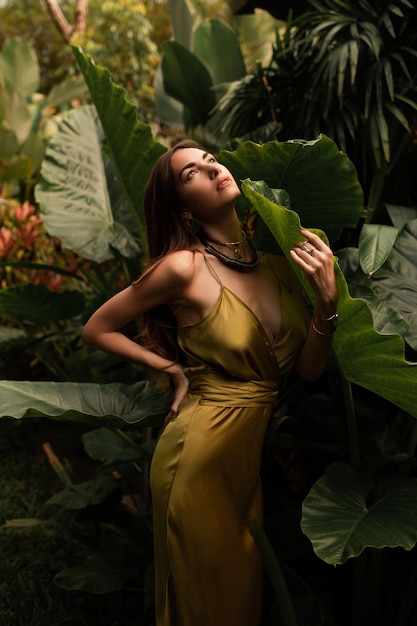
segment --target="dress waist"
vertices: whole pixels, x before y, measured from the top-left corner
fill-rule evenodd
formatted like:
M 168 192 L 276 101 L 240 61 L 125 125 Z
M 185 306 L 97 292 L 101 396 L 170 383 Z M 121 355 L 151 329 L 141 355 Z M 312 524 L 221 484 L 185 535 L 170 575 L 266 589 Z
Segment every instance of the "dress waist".
M 208 404 L 212 405 L 241 407 L 271 406 L 276 403 L 278 396 L 278 381 L 252 380 L 248 381 L 236 379 L 230 379 L 220 375 L 219 373 L 211 371 L 190 368 L 185 370 L 190 381 L 190 393 L 200 396 L 200 404 Z

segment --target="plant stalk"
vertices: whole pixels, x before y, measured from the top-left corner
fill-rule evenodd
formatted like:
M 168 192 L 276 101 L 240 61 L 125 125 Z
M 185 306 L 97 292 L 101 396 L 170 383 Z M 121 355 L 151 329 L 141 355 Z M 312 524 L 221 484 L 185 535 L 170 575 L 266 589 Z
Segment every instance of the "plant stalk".
M 279 626 L 298 626 L 298 622 L 289 591 L 278 559 L 265 533 L 256 520 L 252 519 L 248 521 L 249 530 L 262 555 L 265 567 L 270 579 L 272 585 L 278 608 L 280 612 L 282 620 Z
M 359 441 L 357 424 L 357 420 L 353 397 L 351 383 L 346 377 L 341 367 L 338 359 L 335 354 L 335 358 L 342 381 L 344 399 L 346 420 L 348 432 L 350 456 L 351 465 L 356 469 L 360 469 L 360 458 Z
M 386 179 L 388 164 L 385 162 L 380 169 L 376 170 L 372 178 L 367 205 L 368 210 L 366 219 L 366 223 L 372 222 L 373 217 L 377 210 L 379 205 L 382 193 Z

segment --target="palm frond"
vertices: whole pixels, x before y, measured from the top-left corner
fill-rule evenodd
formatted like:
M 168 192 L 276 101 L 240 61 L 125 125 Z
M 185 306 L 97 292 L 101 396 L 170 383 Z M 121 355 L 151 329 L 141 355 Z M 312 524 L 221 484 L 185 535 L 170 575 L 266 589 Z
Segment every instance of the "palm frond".
M 396 95 L 397 99 L 403 102 L 411 107 L 417 111 L 417 103 L 415 99 L 413 100 L 405 96 L 398 94 Z M 416 91 L 416 89 L 413 90 Z
M 350 73 L 351 79 L 351 86 L 355 85 L 356 74 L 358 65 L 359 55 L 359 47 L 358 42 L 353 40 L 348 42 L 349 46 Z
M 389 58 L 385 57 L 382 61 L 382 69 L 385 76 L 385 79 L 388 91 L 389 97 L 392 101 L 394 100 L 395 90 L 393 76 L 392 66 Z
M 406 132 L 410 133 L 410 125 L 409 121 L 399 107 L 392 103 L 388 102 L 384 104 L 386 108 L 393 117 L 397 119 L 397 120 L 405 130 Z M 417 111 L 417 103 L 414 103 L 415 108 Z

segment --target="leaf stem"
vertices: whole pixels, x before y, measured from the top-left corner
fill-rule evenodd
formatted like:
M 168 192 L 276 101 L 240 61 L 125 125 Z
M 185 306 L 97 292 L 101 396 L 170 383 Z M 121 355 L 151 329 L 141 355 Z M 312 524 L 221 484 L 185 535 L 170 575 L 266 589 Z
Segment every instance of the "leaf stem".
M 375 172 L 372 178 L 367 205 L 368 209 L 366 223 L 372 222 L 374 216 L 378 208 L 384 185 L 386 181 L 386 177 L 387 173 L 388 163 L 385 161 L 381 168 L 375 170 Z
M 254 519 L 249 519 L 248 524 L 249 530 L 253 537 L 263 557 L 265 568 L 268 573 L 274 592 L 278 608 L 281 614 L 282 621 L 280 622 L 280 626 L 298 626 L 298 622 L 289 591 L 278 559 L 264 531 Z
M 343 390 L 346 420 L 348 432 L 350 456 L 351 465 L 356 469 L 360 469 L 360 458 L 359 441 L 357 424 L 357 420 L 353 397 L 351 383 L 346 377 L 342 369 L 338 359 L 335 354 L 335 358 L 341 378 Z

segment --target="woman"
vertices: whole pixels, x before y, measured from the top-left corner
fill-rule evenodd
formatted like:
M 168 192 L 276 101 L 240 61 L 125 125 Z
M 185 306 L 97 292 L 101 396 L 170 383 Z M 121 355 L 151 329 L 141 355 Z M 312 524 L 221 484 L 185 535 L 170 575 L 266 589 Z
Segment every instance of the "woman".
M 304 230 L 291 252 L 292 260 L 303 270 L 316 296 L 312 321 L 308 318 L 299 284 L 285 258 L 257 252 L 245 235 L 233 204 L 241 193 L 230 172 L 209 153 L 192 141 L 184 141 L 162 156 L 152 172 L 144 197 L 151 262 L 143 276 L 103 305 L 89 320 L 83 333 L 87 343 L 170 376 L 173 388 L 172 404 L 152 460 L 151 477 L 154 517 L 157 626 L 257 626 L 261 617 L 262 561 L 247 525 L 249 519 L 263 520 L 259 472 L 264 433 L 277 399 L 281 374 L 294 367 L 302 378 L 316 379 L 322 372 L 332 345 L 338 295 L 331 250 L 314 233 Z M 136 317 L 144 317 L 144 346 L 124 336 L 119 330 Z

